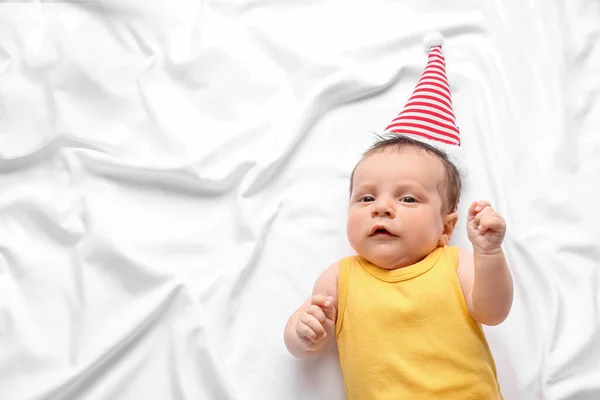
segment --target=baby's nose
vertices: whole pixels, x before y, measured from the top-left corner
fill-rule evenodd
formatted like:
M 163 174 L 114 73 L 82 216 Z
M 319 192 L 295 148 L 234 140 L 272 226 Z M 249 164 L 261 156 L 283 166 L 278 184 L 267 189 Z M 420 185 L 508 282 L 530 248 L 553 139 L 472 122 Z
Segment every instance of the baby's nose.
M 393 217 L 394 215 L 394 210 L 392 205 L 390 201 L 378 201 L 374 206 L 373 210 L 372 211 L 372 216 L 375 217 L 380 216 Z

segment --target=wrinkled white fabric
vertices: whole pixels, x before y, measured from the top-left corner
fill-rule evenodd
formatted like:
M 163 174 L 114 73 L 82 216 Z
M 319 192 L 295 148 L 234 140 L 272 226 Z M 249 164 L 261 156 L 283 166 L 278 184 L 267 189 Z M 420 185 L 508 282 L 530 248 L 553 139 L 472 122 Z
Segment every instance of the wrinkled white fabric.
M 421 40 L 427 32 L 438 30 L 445 35 L 444 51 L 467 172 L 454 244 L 469 246 L 464 227 L 465 210 L 473 199 L 489 199 L 509 223 L 505 247 L 515 279 L 515 304 L 506 323 L 487 330 L 505 399 L 597 400 L 600 396 L 600 219 L 596 202 L 600 191 L 600 4 L 596 0 L 504 2 L 392 1 L 146 1 L 88 0 L 80 2 L 0 3 L 0 399 L 344 399 L 343 386 L 334 343 L 321 355 L 300 362 L 287 353 L 281 336 L 286 319 L 310 293 L 314 280 L 327 265 L 352 252 L 344 234 L 350 171 L 360 155 L 405 104 L 426 62 Z

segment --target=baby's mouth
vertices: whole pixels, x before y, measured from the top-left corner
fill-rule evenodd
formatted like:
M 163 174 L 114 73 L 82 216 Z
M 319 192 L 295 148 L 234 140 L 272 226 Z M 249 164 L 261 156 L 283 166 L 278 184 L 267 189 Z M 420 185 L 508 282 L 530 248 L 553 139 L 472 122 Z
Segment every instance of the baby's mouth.
M 371 231 L 370 236 L 381 237 L 392 237 L 397 236 L 389 232 L 386 227 L 380 226 L 374 226 Z

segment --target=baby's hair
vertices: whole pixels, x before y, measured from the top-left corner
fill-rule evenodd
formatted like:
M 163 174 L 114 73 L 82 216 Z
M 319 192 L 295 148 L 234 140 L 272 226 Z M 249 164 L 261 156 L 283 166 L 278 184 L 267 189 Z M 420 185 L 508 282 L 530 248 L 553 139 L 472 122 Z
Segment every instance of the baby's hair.
M 446 180 L 440 184 L 440 194 L 445 190 L 444 209 L 444 213 L 449 213 L 457 210 L 461 189 L 461 179 L 460 174 L 457 168 L 449 159 L 447 154 L 442 150 L 423 142 L 403 135 L 390 134 L 383 136 L 377 135 L 380 140 L 374 144 L 362 155 L 361 160 L 371 154 L 383 151 L 390 148 L 401 150 L 408 147 L 424 151 L 439 158 L 443 163 L 446 173 Z M 350 180 L 350 194 L 352 193 L 353 185 L 353 179 L 356 168 L 360 162 L 360 160 L 353 169 Z

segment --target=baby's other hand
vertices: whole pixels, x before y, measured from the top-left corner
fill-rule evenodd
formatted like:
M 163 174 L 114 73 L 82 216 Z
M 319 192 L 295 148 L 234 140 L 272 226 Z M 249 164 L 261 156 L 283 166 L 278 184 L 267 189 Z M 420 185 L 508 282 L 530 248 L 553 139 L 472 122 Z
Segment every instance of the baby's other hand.
M 472 243 L 474 252 L 486 253 L 487 254 L 494 253 L 500 250 L 505 235 L 506 225 L 504 220 L 491 206 L 491 202 L 482 200 L 473 202 L 469 208 L 467 222 L 467 231 L 469 239 Z
M 334 334 L 336 315 L 336 310 L 333 297 L 320 295 L 314 295 L 311 299 L 311 303 L 308 307 L 299 317 L 296 326 L 296 332 L 302 340 L 306 351 L 311 351 L 320 348 L 323 343 Z

